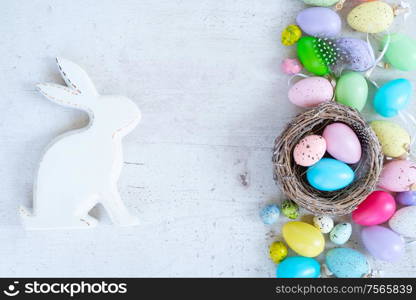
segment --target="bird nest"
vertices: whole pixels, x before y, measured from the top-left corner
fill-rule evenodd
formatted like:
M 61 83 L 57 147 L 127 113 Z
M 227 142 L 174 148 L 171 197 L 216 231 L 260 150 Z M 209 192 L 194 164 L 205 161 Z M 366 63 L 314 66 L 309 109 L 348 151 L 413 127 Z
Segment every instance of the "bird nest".
M 340 215 L 345 215 L 352 212 L 376 187 L 383 164 L 383 156 L 379 142 L 375 134 L 356 110 L 332 101 L 320 105 L 299 115 L 292 120 L 275 142 L 273 157 L 274 178 L 288 198 L 315 214 Z M 321 135 L 325 127 L 333 122 L 342 122 L 349 126 L 356 134 L 362 146 L 362 156 L 359 162 L 351 166 L 355 173 L 355 180 L 347 187 L 337 191 L 329 192 L 320 191 L 310 186 L 306 179 L 306 168 L 296 164 L 293 157 L 293 151 L 297 143 L 306 136 L 312 134 Z

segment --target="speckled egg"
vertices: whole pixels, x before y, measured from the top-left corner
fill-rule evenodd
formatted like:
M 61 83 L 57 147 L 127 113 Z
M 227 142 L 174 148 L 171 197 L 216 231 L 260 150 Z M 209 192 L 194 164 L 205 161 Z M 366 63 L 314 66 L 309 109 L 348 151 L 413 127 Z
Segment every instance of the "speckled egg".
M 296 17 L 296 22 L 302 30 L 302 31 L 311 36 L 320 37 L 333 37 L 337 36 L 340 32 L 342 23 L 339 15 L 333 10 L 329 8 L 323 7 L 314 7 L 310 8 L 303 9 Z
M 408 153 L 411 141 L 410 136 L 407 131 L 397 124 L 390 121 L 382 120 L 370 122 L 371 127 L 376 134 L 379 141 L 382 147 L 382 150 L 385 155 L 393 158 L 397 158 L 404 155 Z
M 310 166 L 314 164 L 320 160 L 324 155 L 326 151 L 326 141 L 322 136 L 318 135 L 309 135 L 300 140 L 300 142 L 295 146 L 293 154 L 294 159 L 297 164 L 305 167 Z
M 331 217 L 324 215 L 322 216 L 314 216 L 313 218 L 313 222 L 314 226 L 320 230 L 322 234 L 323 233 L 328 233 L 333 229 L 334 225 L 334 223 Z
M 327 252 L 325 262 L 328 268 L 336 277 L 341 278 L 360 278 L 369 273 L 369 265 L 367 259 L 364 255 L 357 251 L 353 249 L 349 248 L 333 248 Z
M 285 259 L 288 253 L 288 249 L 286 245 L 282 242 L 278 241 L 272 243 L 269 248 L 269 254 L 272 261 L 277 264 L 281 262 L 281 261 Z
M 261 218 L 264 224 L 270 225 L 276 223 L 279 218 L 280 214 L 280 210 L 278 206 L 274 204 L 270 204 L 272 205 L 268 205 L 261 210 L 260 215 Z
M 361 32 L 368 33 L 378 33 L 382 32 L 386 30 L 390 27 L 393 22 L 394 18 L 394 13 L 392 7 L 388 4 L 384 2 L 380 1 L 369 2 L 363 3 L 357 6 L 350 11 L 347 17 L 347 21 L 350 26 L 354 29 Z
M 373 66 L 375 62 L 375 58 L 373 50 L 365 41 L 360 39 L 354 38 L 340 38 L 335 43 L 339 50 L 340 54 L 343 58 L 345 62 L 345 68 L 349 70 L 360 72 L 365 71 L 369 69 Z
M 303 79 L 299 81 L 290 88 L 288 94 L 289 100 L 294 104 L 301 107 L 313 107 L 318 105 L 324 102 L 330 101 L 332 99 L 334 91 L 332 86 L 328 79 L 321 77 L 314 77 L 316 76 Z
M 406 237 L 412 238 L 416 238 L 416 206 L 408 206 L 398 210 L 389 221 L 390 228 L 399 234 Z
M 302 35 L 302 31 L 301 30 L 297 25 L 293 24 L 288 26 L 282 31 L 281 36 L 281 43 L 286 46 L 290 46 L 294 44 L 300 39 Z
M 323 6 L 328 7 L 326 6 L 331 6 L 337 3 L 340 0 L 303 0 L 304 3 L 309 5 L 318 6 Z
M 330 239 L 334 244 L 341 245 L 346 243 L 349 239 L 352 233 L 352 227 L 350 223 L 342 223 L 338 224 L 331 230 L 330 235 Z
M 288 199 L 284 201 L 281 206 L 282 208 L 282 213 L 287 217 L 291 219 L 295 219 L 298 218 L 299 214 L 299 206 L 294 202 Z
M 391 192 L 400 192 L 409 191 L 415 187 L 416 181 L 416 164 L 410 161 L 404 160 L 394 160 L 384 165 L 383 169 L 379 178 L 379 187 Z

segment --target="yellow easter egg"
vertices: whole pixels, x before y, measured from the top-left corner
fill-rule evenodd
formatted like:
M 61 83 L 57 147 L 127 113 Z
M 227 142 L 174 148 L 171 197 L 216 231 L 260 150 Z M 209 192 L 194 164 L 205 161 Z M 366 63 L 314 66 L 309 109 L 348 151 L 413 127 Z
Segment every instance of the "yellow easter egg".
M 292 221 L 285 224 L 282 229 L 283 236 L 285 240 L 289 247 L 297 253 L 302 256 L 309 257 L 315 257 L 319 255 L 324 249 L 325 245 L 325 240 L 321 232 L 315 227 L 307 223 L 303 222 L 296 221 Z
M 271 244 L 269 248 L 270 257 L 273 262 L 277 264 L 281 262 L 284 258 L 285 259 L 288 253 L 288 250 L 286 246 L 283 242 L 279 242 L 279 241 Z
M 300 28 L 296 25 L 292 25 L 294 24 L 287 26 L 282 32 L 281 36 L 281 40 L 282 44 L 286 46 L 290 46 L 294 44 L 301 38 L 302 34 L 302 32 Z
M 376 134 L 381 145 L 383 153 L 388 157 L 397 158 L 408 153 L 411 140 L 410 136 L 407 131 L 397 124 L 390 121 L 378 120 L 370 123 L 371 127 Z
M 347 17 L 347 21 L 350 26 L 354 29 L 361 32 L 368 33 L 377 33 L 382 32 L 388 29 L 393 22 L 394 16 L 393 8 L 388 4 L 382 1 L 372 1 L 363 3 L 357 6 L 351 10 Z

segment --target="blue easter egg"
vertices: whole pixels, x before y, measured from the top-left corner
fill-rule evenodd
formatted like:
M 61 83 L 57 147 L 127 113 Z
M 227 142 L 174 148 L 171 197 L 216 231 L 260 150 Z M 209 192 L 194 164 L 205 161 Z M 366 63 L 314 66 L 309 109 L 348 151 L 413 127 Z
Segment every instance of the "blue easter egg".
M 276 274 L 278 278 L 318 278 L 320 275 L 320 266 L 319 262 L 315 259 L 307 257 L 299 256 L 295 256 L 293 257 L 289 257 L 285 259 L 279 264 L 278 263 Z
M 400 192 L 396 194 L 395 198 L 397 202 L 403 205 L 408 206 L 416 205 L 416 192 L 414 191 L 408 191 L 404 192 Z
M 275 223 L 279 219 L 280 211 L 279 207 L 277 205 L 273 204 L 269 205 L 268 205 L 261 210 L 260 215 L 261 218 L 264 223 L 265 224 L 270 225 Z
M 377 113 L 384 117 L 393 117 L 397 115 L 399 111 L 406 107 L 409 103 L 411 99 L 412 89 L 412 85 L 410 81 L 406 79 L 397 79 L 388 82 L 379 88 L 375 95 L 374 100 L 374 107 Z
M 314 165 L 308 168 L 306 173 L 309 184 L 316 189 L 323 191 L 335 191 L 343 188 L 347 186 L 353 182 L 355 176 L 353 170 L 346 164 L 340 161 L 330 158 L 323 158 Z
M 369 265 L 367 259 L 364 255 L 357 251 L 353 249 L 347 248 L 335 248 L 328 251 L 326 255 L 326 260 L 325 262 L 328 268 L 336 277 L 341 278 L 360 278 L 369 272 Z

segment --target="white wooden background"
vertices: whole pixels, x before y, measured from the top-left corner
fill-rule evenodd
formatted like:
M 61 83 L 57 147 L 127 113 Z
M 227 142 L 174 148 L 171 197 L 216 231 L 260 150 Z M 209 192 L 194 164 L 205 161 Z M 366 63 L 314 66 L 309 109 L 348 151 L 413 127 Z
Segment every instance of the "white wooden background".
M 281 46 L 279 41 L 282 28 L 293 22 L 296 14 L 303 6 L 302 1 L 288 0 L 121 0 L 72 0 L 1 0 L 0 5 L 0 92 L 0 272 L 0 276 L 171 276 L 274 277 L 275 268 L 268 258 L 268 244 L 280 236 L 280 227 L 287 219 L 281 217 L 281 224 L 271 227 L 263 225 L 258 216 L 259 209 L 267 203 L 284 199 L 272 180 L 271 153 L 272 142 L 287 121 L 299 111 L 287 101 L 287 77 L 280 72 L 279 63 L 294 49 Z M 142 224 L 135 228 L 118 228 L 111 226 L 104 211 L 99 208 L 92 213 L 105 223 L 93 230 L 79 231 L 26 232 L 22 229 L 16 212 L 20 203 L 30 205 L 34 175 L 42 150 L 52 138 L 68 130 L 81 127 L 86 124 L 85 114 L 52 104 L 36 92 L 35 83 L 44 81 L 61 82 L 54 60 L 54 56 L 61 56 L 75 61 L 85 67 L 103 94 L 118 93 L 132 98 L 142 108 L 143 120 L 137 129 L 124 140 L 125 164 L 120 183 L 123 198 L 131 210 L 140 217 Z M 383 270 L 383 276 L 411 276 L 416 274 L 416 251 L 409 246 L 405 257 L 397 264 L 371 262 L 375 268 Z M 416 20 L 412 15 L 407 24 L 408 31 L 416 26 Z M 394 78 L 397 74 L 391 71 L 381 74 L 382 79 Z M 349 245 L 362 249 L 356 237 Z M 397 73 L 412 79 L 416 73 Z

